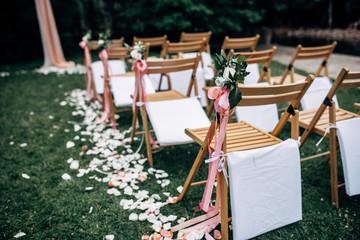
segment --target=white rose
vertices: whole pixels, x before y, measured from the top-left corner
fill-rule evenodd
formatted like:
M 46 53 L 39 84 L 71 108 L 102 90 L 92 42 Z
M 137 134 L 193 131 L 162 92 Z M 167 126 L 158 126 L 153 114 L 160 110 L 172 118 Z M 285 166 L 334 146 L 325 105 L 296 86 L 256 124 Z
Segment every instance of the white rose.
M 135 45 L 134 48 L 134 50 L 139 51 L 141 50 L 141 47 L 139 45 Z
M 223 77 L 225 78 L 229 78 L 229 73 L 231 73 L 232 77 L 235 73 L 237 71 L 233 68 L 227 67 L 224 69 Z
M 98 45 L 103 45 L 104 44 L 104 40 L 99 40 L 98 43 Z
M 130 54 L 133 59 L 135 59 L 137 54 L 137 51 L 136 50 L 132 50 Z
M 216 86 L 221 87 L 223 87 L 225 80 L 223 77 L 217 77 L 215 80 L 215 82 Z
M 141 53 L 137 53 L 136 56 L 136 58 L 134 59 L 141 60 L 142 58 L 142 54 Z

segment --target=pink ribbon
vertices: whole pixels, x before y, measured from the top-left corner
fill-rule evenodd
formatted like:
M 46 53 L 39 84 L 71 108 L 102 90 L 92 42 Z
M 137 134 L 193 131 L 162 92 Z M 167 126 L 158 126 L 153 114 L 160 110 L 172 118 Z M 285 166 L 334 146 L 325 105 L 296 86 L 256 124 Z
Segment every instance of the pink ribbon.
M 106 49 L 103 49 L 99 54 L 99 56 L 103 63 L 104 67 L 104 89 L 103 98 L 104 96 L 103 107 L 104 111 L 100 119 L 95 122 L 97 124 L 103 123 L 107 120 L 106 119 L 110 118 L 111 123 L 113 129 L 116 129 L 114 116 L 110 113 L 110 104 L 109 100 L 111 92 L 110 86 L 109 84 L 110 80 L 110 76 L 108 74 L 108 54 Z
M 146 97 L 145 84 L 144 75 L 146 74 L 148 67 L 145 60 L 137 60 L 136 62 L 135 60 L 132 66 L 132 71 L 136 72 L 135 73 L 135 90 L 133 98 L 133 103 L 132 107 L 134 113 L 135 110 L 135 106 L 138 99 L 138 94 L 139 96 L 139 101 L 144 103 L 146 101 Z
M 135 109 L 136 111 L 135 107 L 138 100 L 143 103 L 146 104 L 146 88 L 144 75 L 146 74 L 148 67 L 145 60 L 138 60 L 133 62 L 132 69 L 135 73 L 135 92 L 134 90 L 132 109 L 134 115 Z M 157 146 L 157 142 L 150 136 L 150 142 L 153 146 Z
M 86 42 L 84 41 L 82 41 L 79 43 L 80 47 L 84 49 L 84 60 L 86 71 L 86 91 L 88 99 L 92 101 L 99 100 L 97 101 L 102 102 L 101 96 L 96 93 L 95 96 L 92 96 L 91 87 L 91 61 L 89 48 Z
M 208 97 L 215 100 L 214 104 L 216 112 L 220 114 L 220 127 L 218 140 L 216 136 L 217 124 L 217 114 L 215 121 L 215 137 L 214 135 L 215 150 L 212 157 L 212 154 L 210 148 L 210 139 L 208 139 L 209 151 L 210 158 L 215 158 L 216 160 L 210 162 L 209 165 L 208 177 L 205 188 L 201 203 L 199 204 L 199 208 L 208 214 L 205 214 L 178 225 L 172 228 L 172 231 L 177 231 L 181 230 L 186 233 L 206 227 L 205 239 L 210 240 L 214 239 L 209 233 L 221 222 L 220 195 L 220 184 L 217 184 L 216 193 L 216 200 L 215 207 L 210 206 L 211 197 L 216 176 L 219 181 L 220 179 L 220 173 L 218 170 L 218 166 L 223 143 L 225 136 L 229 113 L 230 106 L 229 101 L 230 88 L 211 87 L 208 92 Z

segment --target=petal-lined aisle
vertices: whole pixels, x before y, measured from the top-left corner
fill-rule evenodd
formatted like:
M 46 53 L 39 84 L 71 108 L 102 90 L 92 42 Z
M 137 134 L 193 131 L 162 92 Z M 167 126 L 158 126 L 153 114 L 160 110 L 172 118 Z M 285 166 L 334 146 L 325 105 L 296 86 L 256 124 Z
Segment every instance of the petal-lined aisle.
M 69 106 L 75 108 L 72 113 L 73 117 L 80 116 L 84 119 L 80 122 L 71 121 L 74 127 L 74 131 L 79 133 L 80 136 L 76 136 L 73 140 L 86 139 L 94 145 L 92 146 L 83 146 L 80 152 L 80 156 L 85 155 L 91 156 L 92 160 L 87 164 L 75 159 L 80 157 L 75 155 L 67 160 L 70 169 L 77 169 L 76 177 L 86 177 L 91 180 L 101 182 L 107 187 L 107 194 L 119 197 L 119 206 L 123 209 L 129 212 L 129 221 L 146 221 L 150 223 L 151 227 L 148 231 L 150 236 L 144 234 L 143 239 L 148 239 L 152 236 L 153 239 L 184 239 L 180 231 L 176 238 L 170 230 L 172 226 L 185 221 L 185 217 L 170 215 L 166 216 L 161 213 L 161 208 L 169 204 L 177 203 L 177 196 L 182 189 L 182 186 L 177 187 L 177 192 L 169 192 L 167 186 L 171 183 L 169 179 L 169 175 L 165 170 L 148 167 L 147 160 L 143 155 L 139 153 L 139 149 L 135 150 L 131 147 L 129 135 L 131 128 L 123 131 L 113 129 L 109 126 L 94 123 L 96 118 L 101 114 L 102 107 L 100 102 L 91 102 L 86 99 L 86 91 L 77 89 L 65 94 L 65 100 L 60 102 L 60 106 Z M 157 184 L 161 186 L 162 193 L 150 192 L 147 188 L 145 182 L 150 182 L 150 184 Z M 204 236 L 204 231 L 195 231 L 187 235 L 187 239 L 200 239 Z M 68 141 L 66 147 L 73 147 L 76 145 L 72 141 Z M 85 190 L 90 191 L 94 189 L 88 186 Z M 91 213 L 93 209 L 92 206 L 89 211 Z

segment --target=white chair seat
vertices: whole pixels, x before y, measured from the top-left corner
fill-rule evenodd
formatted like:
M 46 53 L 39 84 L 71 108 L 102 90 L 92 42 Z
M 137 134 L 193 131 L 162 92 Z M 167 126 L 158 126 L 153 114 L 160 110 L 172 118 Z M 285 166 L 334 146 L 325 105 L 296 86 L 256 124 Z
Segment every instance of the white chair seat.
M 324 100 L 332 85 L 329 78 L 325 77 L 318 77 L 316 78 L 315 78 L 312 84 L 307 91 L 301 100 L 301 105 L 303 109 L 304 110 L 315 109 L 319 108 L 321 104 Z M 336 108 L 339 108 L 338 102 L 336 96 L 335 97 L 334 95 L 333 100 L 335 102 Z
M 276 145 L 258 149 L 245 151 L 233 152 L 228 155 L 228 165 L 230 180 L 230 194 L 233 230 L 233 239 L 248 239 L 303 219 L 302 218 L 301 186 L 300 165 L 300 156 L 298 146 L 295 140 L 290 139 Z
M 96 61 L 91 64 L 92 70 L 95 86 L 97 93 L 102 94 L 104 90 L 104 80 L 102 76 L 104 75 L 104 70 L 103 63 L 100 61 Z M 120 74 L 124 74 L 126 71 L 126 64 L 121 60 L 110 60 L 108 61 L 109 67 L 109 74 L 111 75 Z
M 191 143 L 194 141 L 190 137 L 185 134 L 185 128 L 189 128 L 192 129 L 206 127 L 210 126 L 210 122 L 200 104 L 196 98 L 184 98 L 186 99 L 153 102 L 147 102 L 146 107 L 148 115 L 156 136 L 156 138 L 160 145 L 173 145 Z
M 272 132 L 279 120 L 278 112 L 276 104 L 268 104 L 270 105 L 250 106 L 244 106 L 236 107 L 235 113 L 238 122 L 245 121 L 264 131 L 268 132 Z M 248 84 L 246 85 L 265 86 L 269 85 L 268 83 L 264 82 L 257 84 Z
M 130 96 L 134 94 L 135 86 L 135 76 L 128 76 L 124 77 L 112 77 L 110 82 L 111 86 L 111 90 L 113 95 L 114 103 L 116 107 L 127 106 L 131 105 L 133 101 L 134 100 Z M 151 94 L 156 92 L 155 91 L 149 78 L 145 74 L 144 79 L 145 77 L 145 90 L 147 94 Z
M 337 122 L 337 134 L 340 147 L 342 161 L 344 174 L 345 182 L 346 193 L 350 196 L 360 194 L 360 150 L 359 146 L 360 138 L 360 118 L 355 118 L 351 119 Z

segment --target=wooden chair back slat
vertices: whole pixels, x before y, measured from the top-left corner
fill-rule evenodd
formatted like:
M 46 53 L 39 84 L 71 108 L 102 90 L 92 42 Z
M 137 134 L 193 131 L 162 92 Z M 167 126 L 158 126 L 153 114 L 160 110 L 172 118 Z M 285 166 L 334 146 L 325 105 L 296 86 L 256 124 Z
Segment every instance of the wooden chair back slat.
M 221 49 L 224 51 L 230 49 L 243 49 L 250 48 L 251 51 L 255 51 L 260 35 L 258 34 L 253 37 L 239 38 L 229 38 L 227 35 L 224 39 Z
M 206 32 L 196 33 L 187 33 L 183 32 L 181 33 L 180 42 L 188 42 L 195 41 L 204 40 L 204 44 L 205 46 L 204 51 L 205 51 L 210 54 L 210 45 L 209 43 L 212 32 L 210 31 Z
M 167 35 L 166 35 L 159 37 L 155 37 L 141 38 L 134 36 L 133 39 L 133 46 L 136 42 L 140 41 L 144 43 L 149 43 L 150 47 L 155 46 L 163 46 L 165 43 L 167 39 Z
M 204 39 L 199 41 L 185 42 L 177 42 L 171 43 L 170 41 L 166 41 L 162 54 L 161 58 L 167 58 L 167 55 L 169 54 L 173 54 L 175 53 L 179 55 L 177 56 L 181 56 L 182 53 L 194 52 L 198 52 L 200 53 L 204 51 L 205 43 Z
M 122 36 L 120 39 L 112 39 L 110 44 L 109 44 L 108 48 L 112 48 L 123 47 L 124 39 Z M 90 45 L 89 48 L 91 50 L 97 50 L 99 46 L 97 40 L 92 40 Z

